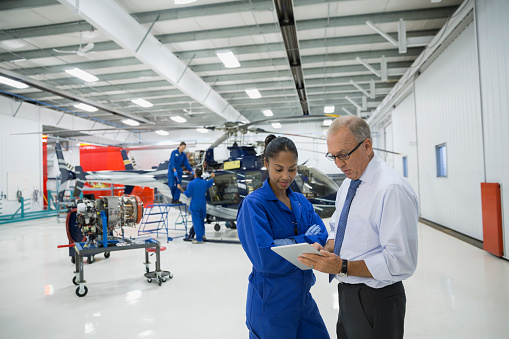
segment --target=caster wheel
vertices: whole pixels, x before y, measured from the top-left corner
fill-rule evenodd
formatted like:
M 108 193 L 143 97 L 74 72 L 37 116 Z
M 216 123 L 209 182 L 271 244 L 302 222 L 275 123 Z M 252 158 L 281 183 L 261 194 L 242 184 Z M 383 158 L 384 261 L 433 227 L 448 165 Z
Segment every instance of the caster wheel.
M 236 223 L 235 222 L 231 222 L 230 224 L 230 228 L 232 229 L 236 229 Z
M 147 278 L 147 280 L 150 284 L 152 281 L 152 279 L 151 278 Z
M 79 286 L 76 290 L 76 295 L 80 297 L 84 297 L 88 292 L 88 289 L 85 285 L 84 288 L 84 292 L 82 293 L 80 293 L 80 288 Z
M 173 274 L 171 272 L 169 275 L 170 280 L 171 279 L 173 278 Z
M 105 252 L 104 255 L 105 258 L 109 258 L 110 256 L 110 252 Z
M 73 284 L 75 285 L 79 285 L 79 283 L 78 283 L 75 275 L 72 280 Z
M 217 222 L 214 226 L 214 230 L 217 231 L 221 230 L 220 229 L 220 224 L 218 223 Z
M 76 260 L 74 256 L 72 256 L 71 259 L 72 264 L 75 264 L 76 262 Z
M 160 277 L 158 280 L 158 285 L 161 286 L 162 284 L 162 280 Z
M 87 258 L 87 262 L 88 264 L 92 264 L 94 261 L 94 257 L 92 256 L 88 257 Z

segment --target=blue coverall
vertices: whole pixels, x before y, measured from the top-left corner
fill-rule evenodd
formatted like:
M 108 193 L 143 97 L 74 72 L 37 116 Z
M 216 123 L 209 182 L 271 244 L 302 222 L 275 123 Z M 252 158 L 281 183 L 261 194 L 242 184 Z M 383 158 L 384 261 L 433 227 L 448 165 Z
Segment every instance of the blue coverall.
M 294 238 L 297 243 L 319 243 L 323 246 L 327 239 L 328 232 L 323 222 L 314 210 L 312 205 L 302 194 L 293 192 L 289 187 L 287 193 L 292 207 L 292 211 L 274 195 L 267 178 L 262 187 L 248 195 L 243 201 L 239 209 L 237 220 L 238 237 L 253 266 L 249 279 L 246 309 L 246 324 L 250 332 L 249 338 L 275 338 L 280 339 L 311 338 L 315 339 L 330 338 L 315 302 L 310 293 L 310 289 L 316 280 L 312 270 L 301 270 L 270 249 L 274 246 L 274 239 Z M 321 233 L 310 236 L 305 235 L 306 230 L 315 223 L 321 227 Z
M 207 189 L 213 185 L 213 179 L 205 180 L 199 177 L 192 180 L 187 186 L 186 191 L 182 192 L 189 198 L 191 198 L 190 209 L 192 220 L 196 235 L 196 241 L 203 241 L 203 237 L 205 230 L 204 220 L 206 216 L 206 193 Z
M 179 200 L 181 192 L 177 187 L 177 184 L 181 183 L 183 172 L 182 166 L 184 165 L 188 171 L 193 171 L 189 163 L 186 155 L 183 151 L 181 154 L 177 148 L 176 150 L 172 151 L 169 162 L 167 177 L 168 175 L 168 185 L 170 189 L 172 194 L 173 200 Z M 176 179 L 173 172 L 174 169 L 176 169 L 178 174 L 178 182 Z

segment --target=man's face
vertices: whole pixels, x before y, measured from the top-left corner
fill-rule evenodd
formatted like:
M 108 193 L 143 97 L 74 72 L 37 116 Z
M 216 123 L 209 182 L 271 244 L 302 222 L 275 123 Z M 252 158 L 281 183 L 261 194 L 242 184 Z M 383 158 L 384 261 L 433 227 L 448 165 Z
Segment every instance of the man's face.
M 179 152 L 181 153 L 186 149 L 186 145 L 180 145 L 179 148 Z
M 335 164 L 350 180 L 358 180 L 368 165 L 372 157 L 372 145 L 371 140 L 367 139 L 350 155 L 350 159 L 346 160 L 335 159 Z M 346 125 L 337 130 L 334 134 L 329 136 L 327 140 L 328 153 L 333 155 L 346 154 L 350 153 L 358 144 L 354 136 L 350 131 Z

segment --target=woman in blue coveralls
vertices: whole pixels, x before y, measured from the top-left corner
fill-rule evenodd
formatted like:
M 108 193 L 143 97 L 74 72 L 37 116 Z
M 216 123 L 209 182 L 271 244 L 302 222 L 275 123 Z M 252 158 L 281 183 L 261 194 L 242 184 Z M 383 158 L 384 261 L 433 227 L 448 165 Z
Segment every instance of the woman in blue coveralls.
M 316 304 L 310 293 L 310 289 L 316 280 L 312 270 L 301 270 L 271 250 L 271 247 L 306 242 L 312 244 L 317 242 L 324 246 L 328 233 L 323 222 L 314 210 L 312 205 L 302 194 L 293 192 L 289 187 L 297 174 L 298 153 L 294 143 L 289 138 L 270 135 L 265 139 L 264 164 L 270 176 L 259 189 L 246 196 L 239 209 L 237 220 L 238 235 L 242 245 L 253 266 L 249 279 L 246 310 L 246 324 L 250 332 L 249 338 L 275 338 L 279 339 L 312 338 L 330 338 Z
M 172 152 L 170 157 L 167 176 L 168 176 L 168 185 L 171 191 L 172 195 L 172 203 L 182 203 L 179 201 L 181 190 L 177 189 L 177 185 L 182 181 L 183 171 L 182 167 L 185 166 L 190 173 L 192 169 L 189 163 L 186 155 L 184 151 L 186 147 L 186 142 L 182 141 L 177 149 Z
M 203 238 L 205 230 L 204 220 L 206 216 L 206 192 L 213 184 L 213 178 L 215 177 L 215 173 L 211 173 L 211 179 L 205 180 L 201 179 L 202 173 L 201 168 L 196 168 L 193 180 L 189 182 L 185 191 L 182 188 L 180 184 L 177 185 L 178 189 L 189 198 L 191 198 L 190 209 L 194 229 L 197 238 L 191 242 L 194 244 L 203 244 Z

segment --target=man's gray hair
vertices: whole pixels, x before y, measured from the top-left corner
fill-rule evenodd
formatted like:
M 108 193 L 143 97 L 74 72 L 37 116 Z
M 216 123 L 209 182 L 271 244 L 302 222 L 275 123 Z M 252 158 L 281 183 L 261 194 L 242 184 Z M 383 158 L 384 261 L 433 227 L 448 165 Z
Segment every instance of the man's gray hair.
M 361 142 L 365 139 L 369 139 L 372 140 L 370 128 L 369 126 L 362 118 L 353 116 L 348 116 L 344 117 L 339 117 L 334 120 L 333 121 L 328 129 L 327 133 L 327 137 L 335 134 L 340 127 L 347 126 L 350 131 L 354 136 L 357 142 Z

